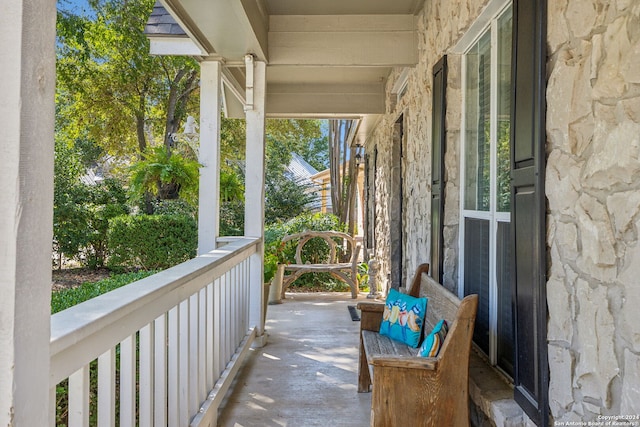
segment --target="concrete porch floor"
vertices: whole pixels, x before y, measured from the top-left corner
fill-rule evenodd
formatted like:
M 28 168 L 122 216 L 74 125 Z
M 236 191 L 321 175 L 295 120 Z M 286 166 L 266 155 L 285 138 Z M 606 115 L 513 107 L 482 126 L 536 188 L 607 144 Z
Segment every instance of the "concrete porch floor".
M 351 320 L 347 306 L 356 304 L 356 300 L 350 299 L 350 293 L 288 293 L 285 301 L 281 304 L 268 306 L 266 328 L 269 335 L 268 343 L 264 348 L 252 349 L 219 411 L 218 427 L 289 427 L 323 426 L 369 427 L 371 398 L 371 393 L 357 393 L 358 338 L 359 322 Z M 361 294 L 357 300 L 365 300 L 365 294 Z

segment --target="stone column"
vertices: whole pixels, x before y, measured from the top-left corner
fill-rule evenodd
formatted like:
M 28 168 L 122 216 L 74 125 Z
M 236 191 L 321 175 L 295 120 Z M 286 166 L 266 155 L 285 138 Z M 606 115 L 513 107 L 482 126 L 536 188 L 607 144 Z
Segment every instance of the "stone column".
M 204 254 L 216 248 L 216 241 L 219 235 L 220 189 L 220 123 L 221 63 L 217 61 L 206 61 L 201 63 L 201 77 L 200 136 L 199 161 L 202 166 L 200 170 L 199 197 L 198 246 L 198 254 Z
M 265 167 L 265 103 L 266 81 L 266 63 L 255 61 L 251 58 L 247 58 L 247 67 L 253 67 L 253 73 L 247 71 L 247 99 L 251 98 L 248 94 L 252 93 L 252 105 L 247 105 L 246 116 L 246 159 L 245 192 L 245 236 L 264 238 Z M 263 337 L 264 323 L 264 311 L 263 300 L 264 296 L 263 275 L 264 248 L 261 244 L 258 253 L 251 257 L 251 312 L 250 319 L 251 325 L 259 325 L 258 335 Z
M 0 72 L 0 128 L 2 135 L 0 146 L 0 275 L 0 426 L 45 426 L 50 424 L 49 413 L 49 361 L 51 269 L 53 193 L 55 57 L 55 33 L 56 1 L 16 0 L 3 0 L 0 16 Z

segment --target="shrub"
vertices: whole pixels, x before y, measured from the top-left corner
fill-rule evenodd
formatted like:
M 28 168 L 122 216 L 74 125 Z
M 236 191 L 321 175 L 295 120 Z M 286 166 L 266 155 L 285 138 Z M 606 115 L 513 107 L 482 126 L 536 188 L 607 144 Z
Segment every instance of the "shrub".
M 108 238 L 110 255 L 108 262 L 110 268 L 124 267 L 128 268 L 137 267 L 148 270 L 155 269 L 165 269 L 190 259 L 196 255 L 197 243 L 197 227 L 196 222 L 193 218 L 183 215 L 138 215 L 116 217 L 110 221 L 109 234 Z
M 172 200 L 169 199 L 165 200 L 156 200 L 151 202 L 153 207 L 153 211 L 155 215 L 185 215 L 197 219 L 198 207 L 189 204 L 185 201 L 180 199 L 176 199 Z
M 54 245 L 57 251 L 70 258 L 76 258 L 92 268 L 102 267 L 105 263 L 107 251 L 106 244 L 108 225 L 110 219 L 127 213 L 126 194 L 119 181 L 112 179 L 108 179 L 97 185 L 84 184 L 79 182 L 58 191 L 54 199 Z M 84 260 L 80 255 L 85 255 Z
M 264 278 L 265 282 L 271 281 L 277 269 L 277 263 L 295 263 L 295 252 L 297 242 L 282 244 L 282 240 L 285 236 L 309 230 L 316 231 L 346 231 L 346 225 L 341 223 L 338 217 L 332 214 L 324 214 L 320 213 L 312 214 L 307 213 L 295 217 L 288 221 L 267 226 L 265 230 L 265 259 Z M 304 259 L 317 259 L 327 255 L 329 250 L 321 238 L 317 243 L 312 240 L 305 245 L 302 255 Z M 305 275 L 297 281 L 303 283 L 313 281 L 314 276 Z M 330 280 L 328 275 L 318 275 L 315 279 L 324 280 Z

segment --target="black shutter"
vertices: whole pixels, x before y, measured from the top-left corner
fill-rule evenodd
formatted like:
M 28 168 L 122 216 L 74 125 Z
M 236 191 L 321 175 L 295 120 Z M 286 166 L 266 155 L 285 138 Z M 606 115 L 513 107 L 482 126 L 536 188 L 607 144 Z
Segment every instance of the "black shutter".
M 514 0 L 513 40 L 512 97 L 511 157 L 512 183 L 512 239 L 513 256 L 512 260 L 514 284 L 513 300 L 515 327 L 515 398 L 532 420 L 541 425 L 548 425 L 548 372 L 546 323 L 547 319 L 546 288 L 545 199 L 544 187 L 545 165 L 545 134 L 546 38 L 546 0 Z
M 446 134 L 445 129 L 447 69 L 446 55 L 435 64 L 433 69 L 432 130 L 432 171 L 431 194 L 431 262 L 430 275 L 441 284 L 443 281 L 443 230 L 444 208 L 444 158 L 446 143 Z

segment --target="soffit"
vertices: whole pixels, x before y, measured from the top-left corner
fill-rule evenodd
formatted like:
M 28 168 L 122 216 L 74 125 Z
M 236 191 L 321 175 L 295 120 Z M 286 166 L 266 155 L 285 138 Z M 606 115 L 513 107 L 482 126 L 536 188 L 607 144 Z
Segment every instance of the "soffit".
M 371 114 L 383 114 L 385 110 L 385 85 L 387 77 L 394 66 L 413 66 L 417 61 L 417 42 L 415 17 L 425 0 L 215 0 L 160 0 L 190 38 L 202 51 L 201 60 L 222 60 L 227 68 L 233 71 L 238 86 L 244 86 L 243 77 L 244 55 L 250 53 L 267 64 L 267 115 L 274 117 L 356 117 Z

